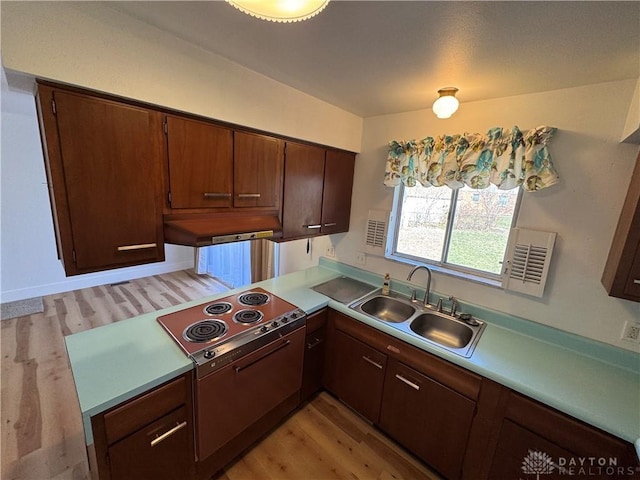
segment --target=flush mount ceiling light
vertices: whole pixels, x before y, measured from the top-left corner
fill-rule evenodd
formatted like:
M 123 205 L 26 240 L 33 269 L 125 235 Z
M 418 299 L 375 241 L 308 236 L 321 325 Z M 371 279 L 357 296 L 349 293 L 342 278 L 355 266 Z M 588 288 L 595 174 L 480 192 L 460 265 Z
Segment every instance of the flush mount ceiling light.
M 459 102 L 456 98 L 455 95 L 458 89 L 454 87 L 446 87 L 438 90 L 439 98 L 433 103 L 432 109 L 438 118 L 450 118 L 457 110 L 459 106 Z
M 306 20 L 320 13 L 326 6 L 330 0 L 225 0 L 231 5 L 243 12 L 260 19 L 277 22 L 294 22 Z

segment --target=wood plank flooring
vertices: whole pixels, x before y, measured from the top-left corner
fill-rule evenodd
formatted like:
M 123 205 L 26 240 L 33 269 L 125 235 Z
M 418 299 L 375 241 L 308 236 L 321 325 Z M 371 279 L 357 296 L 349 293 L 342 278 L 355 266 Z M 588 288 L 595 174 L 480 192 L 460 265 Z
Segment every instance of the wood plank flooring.
M 95 287 L 44 297 L 44 312 L 0 322 L 0 440 L 1 444 L 0 475 L 1 480 L 89 480 L 79 407 L 64 345 L 64 336 L 224 291 L 228 288 L 211 277 L 197 275 L 189 270 L 134 280 L 120 284 Z M 438 479 L 429 470 L 328 394 L 323 393 L 306 405 L 220 476 L 220 480 L 380 479 Z
M 398 446 L 360 417 L 324 391 L 314 398 L 219 476 L 217 480 L 327 480 L 332 479 L 355 480 L 436 480 L 441 478 Z

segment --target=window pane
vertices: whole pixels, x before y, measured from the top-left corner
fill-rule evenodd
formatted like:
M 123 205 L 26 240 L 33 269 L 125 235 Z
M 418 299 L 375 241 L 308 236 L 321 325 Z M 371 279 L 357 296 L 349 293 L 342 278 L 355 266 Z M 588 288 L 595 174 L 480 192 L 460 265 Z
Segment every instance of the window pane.
M 428 188 L 418 185 L 414 187 L 404 187 L 401 218 L 400 219 L 396 251 L 401 254 L 414 256 L 440 262 L 442 255 L 449 208 L 452 192 L 449 188 L 442 187 L 438 188 L 432 187 Z
M 502 263 L 506 248 L 514 212 L 518 197 L 519 189 L 503 191 L 492 185 L 488 189 L 476 190 L 465 187 L 459 190 L 448 255 L 446 262 L 453 264 L 497 274 L 501 273 Z

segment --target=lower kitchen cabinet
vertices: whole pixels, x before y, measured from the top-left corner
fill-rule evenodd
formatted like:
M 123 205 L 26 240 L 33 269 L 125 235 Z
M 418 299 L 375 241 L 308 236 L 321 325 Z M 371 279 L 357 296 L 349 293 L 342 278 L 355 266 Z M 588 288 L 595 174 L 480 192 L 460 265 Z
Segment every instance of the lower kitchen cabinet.
M 322 379 L 325 355 L 326 324 L 327 320 L 327 309 L 323 309 L 308 316 L 306 325 L 305 348 L 303 370 L 303 376 L 301 392 L 301 403 L 307 400 L 322 389 Z
M 379 418 L 387 359 L 386 355 L 337 329 L 332 329 L 329 334 L 329 347 L 324 380 L 325 386 L 340 399 L 373 423 L 377 423 Z M 342 315 L 330 309 L 329 318 Z
M 448 478 L 459 478 L 476 406 L 475 402 L 395 360 L 391 359 L 387 367 L 379 426 L 389 435 Z
M 109 447 L 108 452 L 112 480 L 120 479 L 124 480 L 134 478 L 142 480 L 173 479 L 181 479 L 188 470 L 192 461 L 189 455 L 189 440 L 188 436 L 186 408 L 183 406 Z
M 94 455 L 90 454 L 91 466 L 95 478 L 102 480 L 128 480 L 134 478 L 138 480 L 182 480 L 192 478 L 194 474 L 194 457 L 191 387 L 191 372 L 96 416 L 91 418 L 94 435 Z
M 640 478 L 640 467 L 637 456 L 630 444 L 544 405 L 509 390 L 505 388 L 504 396 L 506 400 L 503 416 L 495 419 L 494 427 L 498 433 L 498 439 L 488 478 L 536 478 L 543 473 L 545 479 L 565 479 L 569 476 L 586 477 L 591 479 Z

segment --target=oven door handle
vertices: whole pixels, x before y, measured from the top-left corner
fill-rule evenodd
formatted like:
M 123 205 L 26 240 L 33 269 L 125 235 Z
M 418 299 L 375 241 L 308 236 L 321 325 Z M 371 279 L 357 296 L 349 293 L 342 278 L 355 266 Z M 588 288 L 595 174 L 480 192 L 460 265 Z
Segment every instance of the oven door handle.
M 245 365 L 241 366 L 235 366 L 235 372 L 238 373 L 250 367 L 271 355 L 284 348 L 288 346 L 292 342 L 289 340 L 285 340 L 282 344 L 258 358 Z

